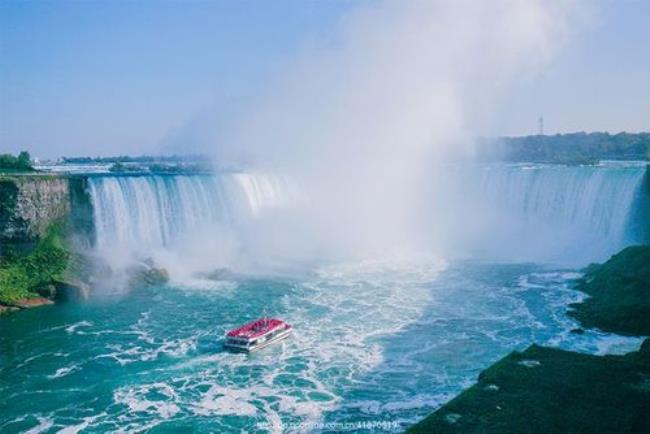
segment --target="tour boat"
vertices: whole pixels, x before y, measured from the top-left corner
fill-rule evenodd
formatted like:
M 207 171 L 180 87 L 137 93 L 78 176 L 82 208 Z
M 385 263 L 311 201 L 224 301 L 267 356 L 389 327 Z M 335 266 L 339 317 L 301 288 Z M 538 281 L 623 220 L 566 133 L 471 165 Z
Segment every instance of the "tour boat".
M 226 340 L 224 346 L 230 349 L 241 351 L 250 352 L 262 348 L 287 337 L 291 332 L 292 326 L 279 319 L 271 318 L 261 318 L 230 331 L 226 335 Z

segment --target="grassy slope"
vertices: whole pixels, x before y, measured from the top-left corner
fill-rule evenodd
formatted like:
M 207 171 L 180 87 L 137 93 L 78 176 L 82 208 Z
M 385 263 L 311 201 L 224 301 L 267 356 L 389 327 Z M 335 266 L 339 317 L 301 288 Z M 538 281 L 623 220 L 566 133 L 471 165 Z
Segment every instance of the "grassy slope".
M 478 383 L 409 430 L 414 433 L 477 432 L 519 433 L 534 432 L 650 432 L 650 340 L 646 340 L 641 351 L 621 356 L 596 356 L 542 347 L 534 345 L 521 353 L 514 352 L 481 373 Z
M 599 329 L 624 335 L 636 335 L 650 336 L 650 246 L 634 246 L 627 248 L 615 255 L 604 264 L 590 266 L 578 289 L 591 296 L 582 303 L 571 305 L 575 310 L 568 313 L 578 320 L 586 327 Z
M 35 291 L 40 287 L 49 284 L 60 277 L 66 268 L 69 257 L 69 253 L 62 240 L 60 229 L 52 227 L 45 236 L 29 254 L 16 254 L 3 258 L 0 264 L 0 304 L 11 304 L 19 300 L 37 296 Z
M 522 353 L 513 352 L 480 374 L 478 383 L 411 428 L 409 432 L 614 432 L 650 432 L 650 339 L 646 339 L 640 352 L 619 356 L 594 356 L 533 345 Z M 625 249 L 603 264 L 589 266 L 578 288 L 591 296 L 584 303 L 572 305 L 574 310 L 569 313 L 585 326 L 626 335 L 650 335 L 650 246 L 634 246 Z M 540 363 L 533 366 L 519 364 L 523 360 L 533 360 Z

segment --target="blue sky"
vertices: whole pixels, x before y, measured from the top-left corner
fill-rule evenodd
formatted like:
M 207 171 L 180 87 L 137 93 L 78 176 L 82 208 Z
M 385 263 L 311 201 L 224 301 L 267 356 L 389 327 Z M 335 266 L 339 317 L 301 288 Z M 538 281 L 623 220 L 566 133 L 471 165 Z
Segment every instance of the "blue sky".
M 176 133 L 205 113 L 236 111 L 241 101 L 263 90 L 275 71 L 309 45 L 336 47 L 338 23 L 350 10 L 366 3 L 340 0 L 212 1 L 129 1 L 43 2 L 6 0 L 0 3 L 0 152 L 15 152 L 26 148 L 37 156 L 131 154 L 192 151 L 173 144 Z M 595 24 L 575 36 L 557 59 L 533 79 L 510 92 L 488 134 L 527 134 L 535 131 L 538 114 L 544 114 L 548 133 L 582 130 L 637 131 L 650 129 L 650 1 L 625 0 L 592 2 L 596 10 Z

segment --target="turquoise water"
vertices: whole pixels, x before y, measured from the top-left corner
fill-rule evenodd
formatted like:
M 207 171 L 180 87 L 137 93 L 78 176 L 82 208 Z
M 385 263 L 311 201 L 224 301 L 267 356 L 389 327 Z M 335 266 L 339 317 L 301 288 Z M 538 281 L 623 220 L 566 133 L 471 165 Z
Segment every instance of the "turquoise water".
M 478 372 L 513 349 L 522 349 L 534 342 L 597 353 L 630 350 L 639 345 L 637 340 L 588 332 L 581 336 L 569 332 L 576 324 L 565 315 L 566 305 L 582 298 L 570 285 L 578 275 L 570 270 L 555 270 L 533 265 L 498 265 L 460 262 L 448 265 L 427 261 L 415 263 L 372 262 L 324 268 L 293 278 L 255 278 L 243 276 L 220 281 L 198 279 L 119 296 L 104 295 L 85 303 L 68 303 L 0 317 L 0 432 L 135 432 L 145 430 L 158 432 L 302 432 L 351 430 L 357 432 L 398 431 L 423 417 L 476 380 Z M 283 318 L 295 326 L 295 335 L 282 343 L 251 355 L 227 353 L 221 348 L 224 332 L 265 312 Z

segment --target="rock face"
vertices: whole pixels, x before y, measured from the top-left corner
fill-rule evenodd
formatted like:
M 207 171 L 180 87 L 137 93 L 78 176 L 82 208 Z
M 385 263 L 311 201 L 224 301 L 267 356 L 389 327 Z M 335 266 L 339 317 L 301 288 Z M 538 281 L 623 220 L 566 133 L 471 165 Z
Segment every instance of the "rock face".
M 86 300 L 89 298 L 91 290 L 90 286 L 86 283 L 78 279 L 70 279 L 55 282 L 55 292 L 53 298 L 64 301 L 73 300 Z
M 45 305 L 50 305 L 54 303 L 53 301 L 47 298 L 40 297 L 27 298 L 29 299 L 20 300 L 14 303 L 14 306 L 23 309 L 33 308 Z
M 36 175 L 24 176 L 0 177 L 0 242 L 19 243 L 34 242 L 44 235 L 48 227 L 54 222 L 67 219 L 70 214 L 71 206 L 68 178 Z
M 35 174 L 27 175 L 0 175 L 0 244 L 20 246 L 38 241 L 52 224 L 61 223 L 69 224 L 75 243 L 87 248 L 92 244 L 94 237 L 94 230 L 92 204 L 87 189 L 88 178 L 79 176 L 66 176 Z
M 0 306 L 0 313 L 52 303 L 53 299 L 86 299 L 91 291 L 88 282 L 89 270 L 80 259 L 84 255 L 75 251 L 83 251 L 92 244 L 92 208 L 87 190 L 87 178 L 37 173 L 29 174 L 0 175 Z
M 164 268 L 156 267 L 152 260 L 147 259 L 141 263 L 132 266 L 127 269 L 128 279 L 129 286 L 134 288 L 143 287 L 148 287 L 162 285 L 168 282 L 170 277 L 168 271 Z

